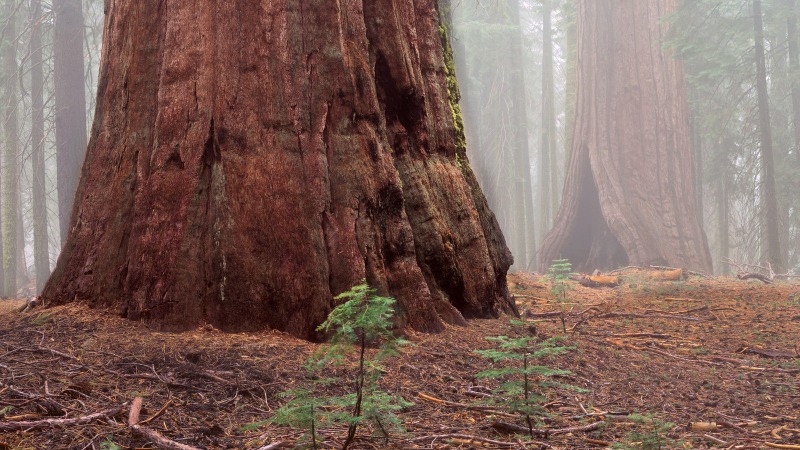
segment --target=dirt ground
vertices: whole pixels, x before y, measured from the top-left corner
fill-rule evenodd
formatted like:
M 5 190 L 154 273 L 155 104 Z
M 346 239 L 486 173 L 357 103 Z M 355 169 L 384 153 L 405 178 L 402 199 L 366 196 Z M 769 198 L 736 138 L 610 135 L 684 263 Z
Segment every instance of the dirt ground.
M 524 426 L 525 421 L 484 405 L 482 398 L 490 395 L 497 382 L 474 377 L 493 365 L 472 351 L 494 347 L 485 337 L 512 334 L 508 318 L 471 321 L 468 327 L 448 327 L 442 334 L 409 334 L 412 344 L 388 362 L 380 387 L 415 404 L 398 413 L 406 432 L 387 441 L 371 436 L 368 427 L 361 428 L 351 449 L 531 448 L 577 449 L 590 448 L 681 448 L 800 449 L 800 284 L 781 283 L 773 285 L 727 278 L 692 278 L 678 282 L 657 282 L 638 271 L 622 272 L 622 284 L 615 288 L 586 288 L 571 282 L 567 302 L 558 302 L 551 296 L 549 279 L 529 273 L 510 276 L 510 287 L 527 322 L 524 332 L 543 338 L 563 335 L 574 350 L 536 363 L 572 372 L 556 381 L 586 389 L 581 393 L 559 386 L 544 391 L 546 416 L 538 418 L 534 438 L 508 430 L 510 425 Z M 0 449 L 126 449 L 167 448 L 244 449 L 292 448 L 303 431 L 270 424 L 242 429 L 246 425 L 266 419 L 288 399 L 278 394 L 306 383 L 300 366 L 318 346 L 277 332 L 226 334 L 208 327 L 181 334 L 153 332 L 142 324 L 126 321 L 110 313 L 75 305 L 17 313 L 18 302 L 0 301 Z M 343 391 L 352 386 L 353 365 L 333 369 L 329 375 L 339 380 L 328 389 Z M 347 431 L 342 427 L 319 430 L 325 448 L 340 448 Z M 136 396 L 144 399 L 138 428 L 127 426 L 129 406 Z M 178 446 L 156 445 L 150 432 L 159 434 Z

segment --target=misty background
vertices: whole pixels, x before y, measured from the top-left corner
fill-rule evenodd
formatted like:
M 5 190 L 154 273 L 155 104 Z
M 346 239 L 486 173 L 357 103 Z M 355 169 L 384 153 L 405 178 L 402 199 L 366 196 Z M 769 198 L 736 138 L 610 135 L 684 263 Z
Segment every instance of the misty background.
M 574 117 L 576 49 L 575 0 L 452 0 L 450 39 L 455 55 L 470 161 L 515 257 L 515 270 L 536 270 L 538 247 L 553 224 L 561 197 Z M 72 8 L 80 12 L 80 23 L 64 23 L 80 34 L 84 65 L 81 76 L 86 120 L 84 129 L 74 131 L 87 136 L 92 124 L 103 28 L 103 2 L 98 0 L 53 0 L 53 4 L 32 0 L 0 0 L 0 148 L 2 199 L 0 203 L 3 243 L 3 297 L 34 295 L 56 263 L 64 236 L 60 226 L 72 209 L 59 198 L 59 179 L 78 178 L 79 174 L 58 164 L 58 151 L 81 155 L 85 148 L 58 148 L 67 132 L 56 133 L 57 123 L 72 110 L 56 94 L 57 80 L 76 76 L 57 66 L 55 57 L 67 47 L 57 38 L 54 8 Z M 686 74 L 699 206 L 714 261 L 715 273 L 725 274 L 744 269 L 764 268 L 765 214 L 761 195 L 761 171 L 751 2 L 737 0 L 696 0 L 681 2 L 678 12 L 662 19 L 672 30 L 670 39 L 661 44 L 683 60 Z M 797 7 L 794 0 L 774 0 L 763 4 L 767 73 L 775 163 L 780 242 L 791 275 L 800 272 L 800 140 L 795 124 L 800 105 L 800 74 L 797 57 Z M 38 150 L 43 155 L 44 217 L 34 214 Z M 35 74 L 42 72 L 41 139 L 37 135 Z M 45 247 L 45 263 L 36 264 L 35 250 Z M 46 230 L 46 245 L 36 238 L 35 227 Z

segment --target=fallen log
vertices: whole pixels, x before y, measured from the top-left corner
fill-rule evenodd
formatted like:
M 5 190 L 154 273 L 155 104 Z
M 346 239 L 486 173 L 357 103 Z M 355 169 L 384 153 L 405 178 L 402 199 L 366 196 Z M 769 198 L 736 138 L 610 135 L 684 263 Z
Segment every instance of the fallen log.
M 650 273 L 650 277 L 654 280 L 659 281 L 680 281 L 686 278 L 685 277 L 684 270 L 681 268 L 677 268 L 672 270 L 662 270 L 654 271 Z
M 774 284 L 774 282 L 766 276 L 758 273 L 749 273 L 743 272 L 736 275 L 737 278 L 741 280 L 754 279 L 761 281 L 766 284 Z
M 579 282 L 582 286 L 595 288 L 598 287 L 616 287 L 620 285 L 620 278 L 616 276 L 600 275 L 585 275 L 580 278 Z

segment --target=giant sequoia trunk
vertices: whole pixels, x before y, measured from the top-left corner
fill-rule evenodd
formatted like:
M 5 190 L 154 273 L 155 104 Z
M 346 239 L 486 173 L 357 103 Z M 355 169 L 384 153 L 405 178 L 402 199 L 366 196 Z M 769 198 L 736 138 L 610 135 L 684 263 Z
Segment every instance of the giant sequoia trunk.
M 364 278 L 380 291 L 398 298 L 400 325 L 428 331 L 441 330 L 443 322 L 461 323 L 464 317 L 491 316 L 513 309 L 504 280 L 512 257 L 465 159 L 463 142 L 450 101 L 457 98 L 456 84 L 447 82 L 435 0 L 315 1 L 192 1 L 118 0 L 107 3 L 98 105 L 66 245 L 42 297 L 51 305 L 80 299 L 94 306 L 116 306 L 124 317 L 143 320 L 161 329 L 185 329 L 206 322 L 228 331 L 275 328 L 308 338 L 331 309 L 334 296 Z
M 575 126 L 564 195 L 554 228 L 543 243 L 540 260 L 544 269 L 555 258 L 568 258 L 579 271 L 633 264 L 659 263 L 711 271 L 711 260 L 705 236 L 696 213 L 693 181 L 693 169 L 684 81 L 680 64 L 662 50 L 661 40 L 666 30 L 661 18 L 675 8 L 676 0 L 579 0 L 577 13 L 578 51 L 577 98 Z

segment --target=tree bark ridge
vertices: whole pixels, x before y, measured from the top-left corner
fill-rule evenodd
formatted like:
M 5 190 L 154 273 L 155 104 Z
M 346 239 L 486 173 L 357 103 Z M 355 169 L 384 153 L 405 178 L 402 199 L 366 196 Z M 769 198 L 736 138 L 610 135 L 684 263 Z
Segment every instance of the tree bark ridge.
M 168 329 L 187 329 L 205 321 L 226 330 L 278 329 L 309 338 L 332 306 L 332 297 L 365 278 L 381 292 L 398 298 L 401 325 L 425 331 L 441 330 L 443 322 L 463 323 L 463 317 L 495 316 L 513 309 L 504 280 L 512 258 L 469 168 L 458 162 L 454 114 L 449 101 L 434 1 L 334 1 L 215 2 L 200 0 L 172 3 L 117 0 L 108 6 L 97 111 L 68 242 L 43 296 L 51 304 L 86 298 L 93 305 L 118 306 L 122 315 Z

